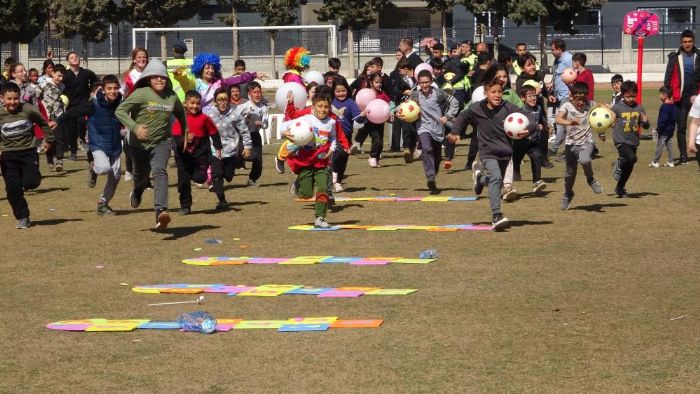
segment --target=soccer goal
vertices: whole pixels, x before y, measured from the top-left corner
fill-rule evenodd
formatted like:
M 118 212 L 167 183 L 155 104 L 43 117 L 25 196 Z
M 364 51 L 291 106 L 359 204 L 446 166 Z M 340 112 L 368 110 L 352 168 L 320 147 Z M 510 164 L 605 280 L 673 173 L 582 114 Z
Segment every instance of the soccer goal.
M 187 58 L 202 52 L 216 53 L 221 57 L 224 73 L 231 71 L 236 58 L 244 60 L 248 69 L 266 72 L 271 76 L 278 71 L 284 71 L 282 56 L 288 48 L 302 46 L 310 50 L 312 57 L 312 67 L 325 70 L 327 59 L 331 57 L 337 57 L 337 25 L 297 25 L 295 26 L 258 26 L 232 27 L 214 27 L 136 28 L 132 29 L 132 48 L 142 47 L 147 49 L 151 57 L 172 57 L 172 48 L 177 40 L 183 40 L 188 46 Z M 274 55 L 275 63 L 271 62 Z

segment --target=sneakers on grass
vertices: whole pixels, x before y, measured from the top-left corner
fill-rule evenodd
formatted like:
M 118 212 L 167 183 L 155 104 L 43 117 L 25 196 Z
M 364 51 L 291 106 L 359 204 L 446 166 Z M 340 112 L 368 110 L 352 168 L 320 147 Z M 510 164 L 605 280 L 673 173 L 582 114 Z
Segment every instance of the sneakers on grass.
M 533 183 L 532 193 L 537 193 L 545 189 L 547 185 L 546 184 L 543 180 L 538 180 L 537 182 Z
M 478 196 L 482 193 L 484 186 L 481 181 L 483 174 L 481 170 L 480 166 L 478 162 L 472 163 L 473 188 L 474 193 Z
M 156 216 L 157 220 L 155 228 L 157 230 L 163 230 L 167 229 L 167 227 L 171 220 L 171 218 L 169 214 L 166 209 L 162 209 L 157 211 Z
M 494 230 L 501 230 L 509 226 L 509 220 L 500 213 L 496 214 L 494 214 L 492 220 L 492 226 Z
M 116 215 L 116 214 L 106 202 L 102 201 L 101 201 L 97 203 L 96 212 L 99 216 L 111 216 Z
M 330 224 L 327 223 L 324 217 L 317 217 L 314 223 L 314 227 L 317 228 L 321 228 L 326 229 L 331 227 Z
M 594 179 L 593 181 L 589 183 L 589 185 L 594 193 L 596 194 L 600 194 L 603 192 L 603 188 L 601 184 L 596 180 Z

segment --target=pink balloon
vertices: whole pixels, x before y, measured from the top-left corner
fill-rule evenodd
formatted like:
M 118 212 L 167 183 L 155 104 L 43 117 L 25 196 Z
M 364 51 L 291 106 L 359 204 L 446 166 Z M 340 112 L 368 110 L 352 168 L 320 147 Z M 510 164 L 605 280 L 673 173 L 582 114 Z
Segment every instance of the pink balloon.
M 365 110 L 367 119 L 371 122 L 377 124 L 382 124 L 389 120 L 390 116 L 390 108 L 388 103 L 383 100 L 379 99 L 374 99 L 368 103 Z
M 376 99 L 376 93 L 373 89 L 367 88 L 363 88 L 357 92 L 356 97 L 355 95 L 355 100 L 360 109 L 364 110 L 369 102 Z
M 422 63 L 415 67 L 414 74 L 414 76 L 417 80 L 419 72 L 423 70 L 428 70 L 431 74 L 432 76 L 433 72 L 433 68 L 427 63 Z

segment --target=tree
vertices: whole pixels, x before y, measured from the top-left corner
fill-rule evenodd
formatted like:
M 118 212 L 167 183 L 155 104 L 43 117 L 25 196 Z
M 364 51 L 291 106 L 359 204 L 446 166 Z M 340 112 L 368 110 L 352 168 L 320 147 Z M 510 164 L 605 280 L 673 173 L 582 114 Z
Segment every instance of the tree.
M 208 5 L 208 0 L 122 0 L 122 8 L 126 19 L 136 27 L 166 27 L 171 26 L 181 20 L 185 20 L 190 18 L 197 14 L 198 10 Z M 167 57 L 167 49 L 166 33 L 161 33 L 161 56 L 164 61 Z
M 27 43 L 32 41 L 43 29 L 48 17 L 44 1 L 40 0 L 5 0 L 0 8 L 0 43 L 13 42 L 18 42 Z
M 260 13 L 262 23 L 266 26 L 281 26 L 294 24 L 297 18 L 297 14 L 300 4 L 298 0 L 258 0 L 255 10 Z M 277 78 L 277 69 L 275 57 L 275 42 L 277 31 L 269 30 L 268 32 L 270 39 L 270 50 L 272 65 L 272 78 Z
M 241 8 L 246 7 L 248 2 L 247 0 L 217 0 L 218 4 L 231 9 L 231 14 L 226 16 L 220 16 L 219 18 L 221 22 L 228 26 L 237 27 L 239 26 L 238 14 Z M 234 30 L 232 33 L 232 55 L 234 60 L 239 59 L 239 38 L 238 31 Z
M 425 0 L 427 3 L 427 8 L 429 8 L 432 14 L 433 13 L 439 12 L 441 16 L 442 38 L 442 41 L 446 48 L 448 47 L 447 43 L 446 20 L 445 16 L 447 10 L 454 6 L 456 0 Z
M 353 34 L 354 30 L 365 28 L 376 20 L 375 15 L 382 10 L 393 5 L 392 0 L 361 0 L 349 1 L 323 0 L 323 6 L 318 10 L 314 10 L 320 21 L 329 22 L 339 21 L 340 29 L 347 29 L 348 55 L 348 63 L 350 67 L 350 75 L 355 76 L 354 61 L 354 41 Z
M 72 38 L 76 35 L 81 35 L 83 46 L 83 57 L 86 58 L 87 42 L 100 42 L 104 40 L 108 37 L 109 27 L 112 22 L 118 23 L 119 19 L 118 6 L 111 0 L 78 0 L 66 1 L 58 0 L 53 3 L 55 13 L 53 16 L 54 25 L 59 35 L 64 38 Z
M 473 12 L 495 11 L 498 18 L 506 17 L 520 26 L 522 23 L 533 24 L 539 23 L 540 29 L 540 42 L 541 60 L 543 67 L 547 65 L 546 51 L 547 25 L 552 26 L 556 32 L 573 33 L 577 32 L 571 22 L 579 12 L 592 8 L 599 8 L 607 0 L 581 0 L 575 1 L 553 0 L 459 0 L 467 9 Z M 498 34 L 495 41 L 498 42 Z

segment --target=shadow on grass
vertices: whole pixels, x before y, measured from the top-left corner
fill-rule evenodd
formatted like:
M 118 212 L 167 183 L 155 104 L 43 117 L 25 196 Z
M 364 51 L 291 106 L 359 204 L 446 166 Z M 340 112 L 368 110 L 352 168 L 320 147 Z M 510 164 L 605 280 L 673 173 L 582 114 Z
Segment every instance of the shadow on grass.
M 554 192 L 550 190 L 551 191 L 543 190 L 545 191 L 533 192 L 529 192 L 521 194 L 520 198 L 522 199 L 537 198 L 542 198 L 546 197 L 550 194 Z
M 153 208 L 140 208 L 138 209 L 117 210 L 115 210 L 116 215 L 118 216 L 135 214 L 140 213 L 150 212 L 155 214 L 155 209 Z
M 535 225 L 549 225 L 555 223 L 552 221 L 540 221 L 518 220 L 510 220 L 508 223 L 508 227 L 497 232 L 501 232 L 511 227 L 519 227 Z M 491 222 L 474 222 L 473 225 L 491 225 Z
M 170 237 L 163 238 L 163 240 L 176 240 L 180 238 L 192 235 L 200 231 L 204 230 L 208 230 L 217 229 L 221 226 L 207 225 L 200 225 L 198 226 L 180 227 L 176 227 L 168 228 L 164 230 L 149 229 L 141 231 L 150 231 L 157 234 L 170 234 Z
M 558 177 L 543 177 L 542 180 L 547 183 L 556 183 L 557 180 L 561 178 Z
M 640 192 L 636 193 L 628 193 L 627 196 L 629 198 L 640 198 L 648 196 L 656 196 L 660 195 L 658 193 L 650 192 Z
M 48 193 L 58 191 L 66 191 L 72 189 L 68 187 L 51 187 L 53 188 L 39 189 L 32 190 L 25 192 L 29 195 L 35 195 Z
M 289 185 L 289 183 L 285 182 L 275 182 L 277 183 L 263 184 L 258 185 L 258 187 L 262 188 L 266 187 L 270 187 L 279 186 Z
M 365 208 L 365 206 L 361 204 L 352 203 L 350 204 L 335 204 L 330 207 L 331 212 L 339 212 L 343 211 L 348 208 Z M 312 208 L 314 207 L 309 207 Z
M 626 207 L 628 204 L 616 203 L 607 203 L 605 204 L 595 204 L 579 206 L 571 208 L 569 210 L 582 210 L 590 212 L 597 212 L 601 213 L 606 212 L 603 208 L 611 208 Z
M 343 191 L 348 192 L 357 192 L 364 191 L 368 188 L 364 187 L 348 187 L 343 189 L 345 190 Z
M 67 222 L 77 222 L 82 221 L 82 219 L 74 218 L 71 218 L 67 219 L 59 219 L 37 220 L 39 221 L 32 220 L 31 222 L 32 226 L 51 226 L 61 224 Z

